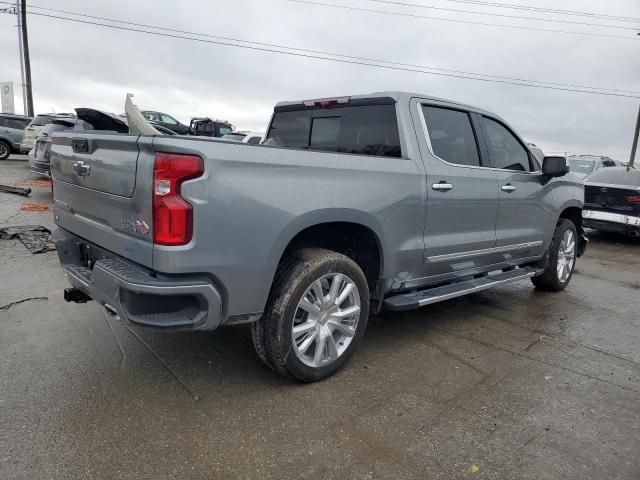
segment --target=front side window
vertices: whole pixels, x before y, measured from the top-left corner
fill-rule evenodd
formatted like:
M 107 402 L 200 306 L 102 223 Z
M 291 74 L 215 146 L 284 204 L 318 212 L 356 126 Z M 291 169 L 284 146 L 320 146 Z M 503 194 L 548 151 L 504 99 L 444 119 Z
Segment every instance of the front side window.
M 436 156 L 450 163 L 461 165 L 480 166 L 480 160 L 476 140 L 469 116 L 466 112 L 444 108 L 427 106 L 422 107 L 433 151 Z
M 491 163 L 493 168 L 521 171 L 530 171 L 529 155 L 526 149 L 508 129 L 498 122 L 486 117 L 481 117 L 481 121 L 484 129 L 488 151 Z
M 261 140 L 261 137 L 257 136 L 253 136 L 255 137 L 251 137 L 247 142 L 247 143 L 252 145 L 256 145 L 260 144 Z
M 315 108 L 275 112 L 265 143 L 285 147 L 374 156 L 401 158 L 401 150 L 395 104 L 365 105 L 326 108 Z

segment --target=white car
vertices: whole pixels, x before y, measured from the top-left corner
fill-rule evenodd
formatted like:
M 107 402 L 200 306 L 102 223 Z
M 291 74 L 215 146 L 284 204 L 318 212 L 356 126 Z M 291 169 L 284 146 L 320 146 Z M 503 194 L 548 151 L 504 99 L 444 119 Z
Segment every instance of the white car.
M 264 133 L 252 132 L 244 131 L 242 132 L 234 132 L 226 134 L 221 138 L 224 140 L 228 140 L 255 145 L 261 144 L 264 138 Z
M 76 116 L 71 113 L 58 113 L 60 114 L 51 113 L 49 114 L 39 114 L 35 116 L 24 130 L 24 134 L 20 146 L 21 152 L 26 153 L 30 151 L 35 145 L 36 140 L 44 126 L 50 123 L 55 118 L 73 118 Z
M 620 162 L 605 156 L 593 155 L 573 155 L 567 157 L 567 162 L 569 167 L 572 172 L 585 179 L 595 172 L 608 167 L 618 167 L 624 165 Z

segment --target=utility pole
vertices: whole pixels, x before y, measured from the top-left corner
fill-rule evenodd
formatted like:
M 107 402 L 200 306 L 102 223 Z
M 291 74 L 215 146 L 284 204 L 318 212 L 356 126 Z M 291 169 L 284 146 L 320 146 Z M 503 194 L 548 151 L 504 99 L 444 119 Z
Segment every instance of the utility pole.
M 21 84 L 23 104 L 23 114 L 27 116 L 27 97 L 25 87 L 25 83 L 24 58 L 23 54 L 22 31 L 22 26 L 20 10 L 21 10 L 21 0 L 17 0 L 15 12 L 17 16 L 18 39 L 21 73 Z
M 27 27 L 26 0 L 17 0 L 19 29 L 20 37 L 21 59 L 21 63 L 23 66 L 23 96 L 25 100 L 25 114 L 32 117 L 34 116 L 30 60 Z
M 638 108 L 638 114 L 632 147 L 631 151 L 630 160 L 628 164 L 628 170 L 634 167 L 633 166 L 636 154 L 638 142 L 640 131 L 640 107 Z

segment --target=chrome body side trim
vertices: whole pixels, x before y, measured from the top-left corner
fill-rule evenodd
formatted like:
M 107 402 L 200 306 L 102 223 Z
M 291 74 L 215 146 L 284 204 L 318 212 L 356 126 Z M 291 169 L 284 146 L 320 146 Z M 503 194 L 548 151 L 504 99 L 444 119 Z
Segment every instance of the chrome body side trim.
M 434 263 L 467 258 L 484 255 L 521 250 L 525 250 L 531 248 L 538 247 L 543 245 L 543 241 L 536 241 L 490 248 L 486 249 L 461 252 L 426 257 L 426 262 Z

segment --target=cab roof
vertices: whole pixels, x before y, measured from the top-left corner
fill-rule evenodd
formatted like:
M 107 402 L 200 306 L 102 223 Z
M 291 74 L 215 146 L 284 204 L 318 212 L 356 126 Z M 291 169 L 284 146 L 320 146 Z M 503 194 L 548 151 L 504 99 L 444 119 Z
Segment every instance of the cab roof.
M 362 101 L 370 99 L 372 100 L 391 99 L 396 103 L 408 101 L 414 98 L 418 98 L 423 99 L 454 108 L 462 109 L 495 116 L 495 114 L 470 105 L 441 98 L 423 94 L 409 92 L 393 91 L 383 91 L 381 92 L 374 92 L 369 94 L 347 95 L 332 97 L 337 99 L 348 98 L 350 102 L 356 100 Z M 299 105 L 304 105 L 304 103 L 316 99 L 304 99 L 306 100 L 288 101 L 283 101 L 276 104 L 276 109 L 290 108 Z M 324 98 L 320 100 L 328 100 Z

